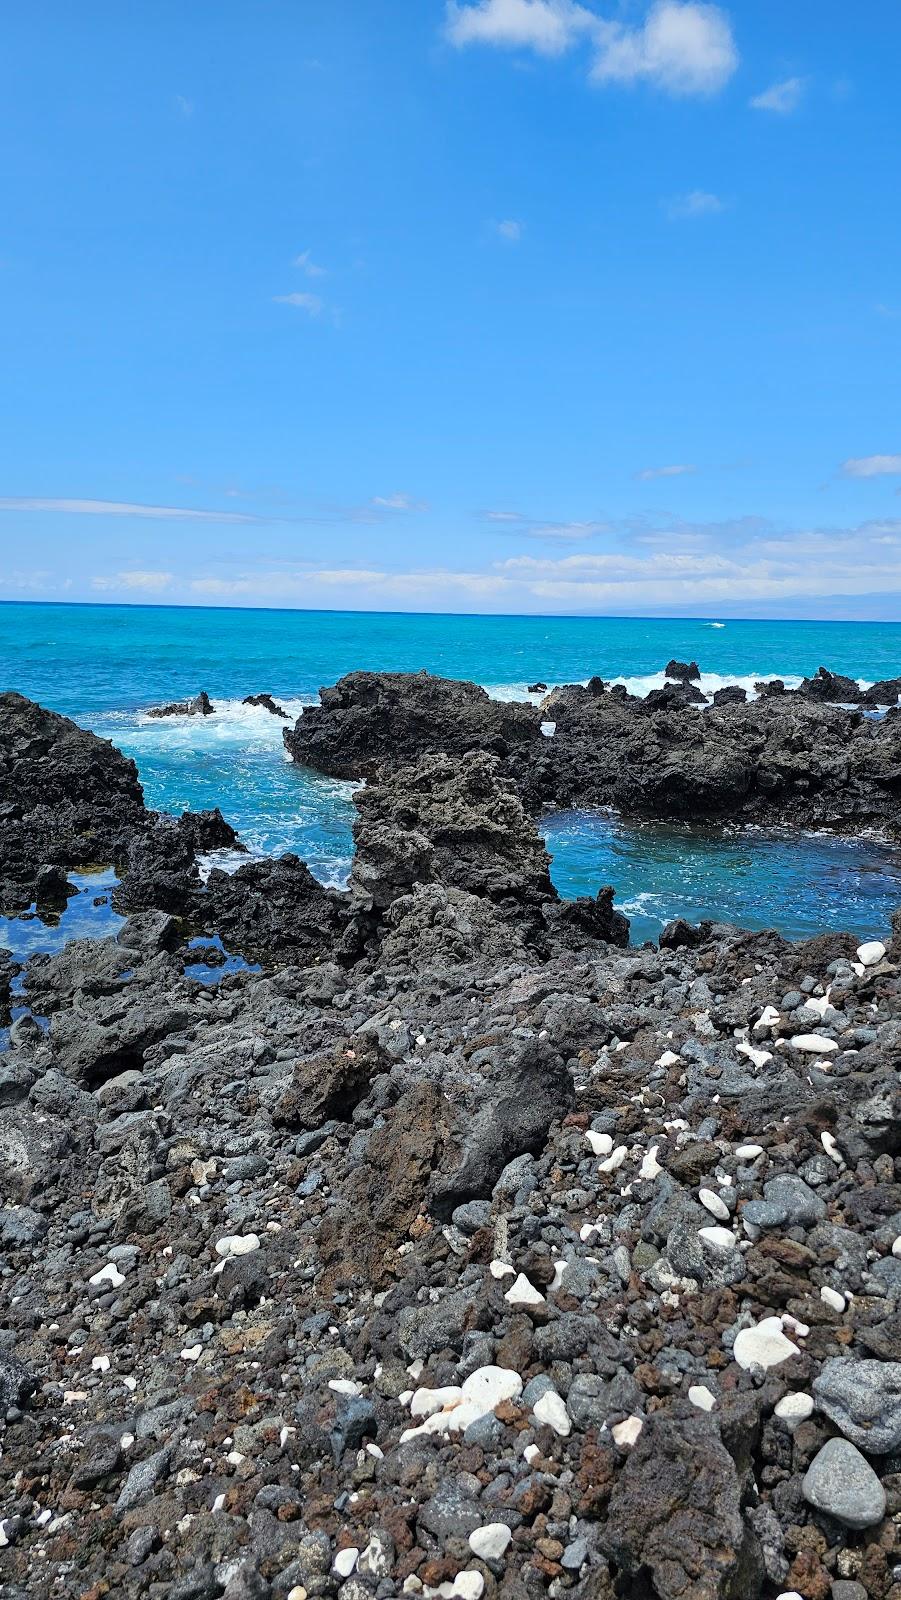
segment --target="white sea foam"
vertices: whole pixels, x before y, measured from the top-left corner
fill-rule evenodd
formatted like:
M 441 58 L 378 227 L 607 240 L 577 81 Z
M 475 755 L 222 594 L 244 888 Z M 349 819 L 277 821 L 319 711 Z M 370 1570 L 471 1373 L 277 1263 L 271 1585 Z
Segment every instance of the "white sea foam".
M 755 684 L 780 677 L 788 690 L 798 689 L 802 681 L 801 674 L 783 674 L 761 671 L 746 674 L 730 673 L 723 674 L 702 671 L 700 679 L 695 681 L 703 694 L 710 698 L 718 689 L 734 685 L 744 688 L 750 700 L 757 699 Z M 547 691 L 529 694 L 525 684 L 484 684 L 483 686 L 492 698 L 501 701 L 523 701 L 538 705 L 546 693 L 555 688 L 560 687 L 561 683 L 549 682 Z M 629 694 L 643 698 L 651 691 L 663 688 L 667 681 L 664 671 L 632 676 L 621 675 L 604 681 L 625 686 Z M 861 689 L 868 689 L 874 680 L 858 679 Z M 589 679 L 583 678 L 579 682 L 586 684 Z

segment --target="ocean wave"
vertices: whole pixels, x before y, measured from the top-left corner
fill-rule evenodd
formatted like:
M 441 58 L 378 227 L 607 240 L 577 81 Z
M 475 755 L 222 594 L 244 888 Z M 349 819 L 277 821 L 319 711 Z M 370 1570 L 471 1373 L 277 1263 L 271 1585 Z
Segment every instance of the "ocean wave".
M 212 751 L 228 746 L 246 749 L 282 749 L 282 730 L 293 725 L 310 701 L 297 698 L 285 698 L 278 701 L 287 713 L 287 720 L 274 715 L 262 707 L 245 705 L 240 699 L 214 700 L 215 712 L 208 716 L 177 715 L 163 718 L 151 717 L 149 709 L 109 712 L 91 720 L 94 731 L 107 733 L 114 738 L 126 731 L 130 745 L 150 749 L 190 749 L 200 751 Z
M 710 698 L 720 688 L 736 685 L 746 690 L 749 700 L 758 698 L 755 684 L 780 678 L 788 690 L 798 689 L 803 681 L 802 675 L 762 671 L 747 673 L 719 673 L 702 671 L 699 680 L 695 680 L 702 693 Z M 530 694 L 524 684 L 482 684 L 492 699 L 508 702 L 517 700 L 538 705 L 547 693 L 556 688 L 561 687 L 561 683 L 549 682 L 547 690 Z M 668 681 L 663 670 L 653 673 L 630 676 L 624 675 L 603 679 L 608 684 L 624 685 L 631 695 L 643 698 L 653 690 L 661 689 Z M 859 678 L 860 687 L 865 690 L 875 681 Z M 589 680 L 585 678 L 578 681 L 585 685 Z

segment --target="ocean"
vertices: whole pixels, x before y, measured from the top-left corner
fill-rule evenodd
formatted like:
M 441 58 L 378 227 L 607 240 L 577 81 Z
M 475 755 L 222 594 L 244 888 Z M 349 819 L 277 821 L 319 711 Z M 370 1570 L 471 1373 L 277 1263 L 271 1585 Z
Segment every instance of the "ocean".
M 309 774 L 285 760 L 281 719 L 241 703 L 245 695 L 268 690 L 294 719 L 319 690 L 353 668 L 432 672 L 476 681 L 497 697 L 526 698 L 527 684 L 583 681 L 594 673 L 641 693 L 664 682 L 662 669 L 670 658 L 698 660 L 704 690 L 779 675 L 792 687 L 822 664 L 867 683 L 901 673 L 901 623 L 632 618 L 496 617 L 235 609 L 0 603 L 0 687 L 16 689 L 107 737 L 137 761 L 149 806 L 174 812 L 218 805 L 256 855 L 297 851 L 323 882 L 343 886 L 351 865 L 352 785 Z M 752 927 L 777 926 L 794 938 L 835 926 L 870 937 L 886 932 L 891 911 L 901 902 L 901 854 L 877 840 L 838 840 L 829 836 L 627 825 L 610 816 L 573 812 L 547 820 L 545 828 L 557 888 L 568 897 L 611 883 L 633 923 L 633 939 L 653 938 L 670 915 L 716 916 Z M 205 688 L 218 710 L 211 718 L 148 719 L 148 707 L 192 696 Z

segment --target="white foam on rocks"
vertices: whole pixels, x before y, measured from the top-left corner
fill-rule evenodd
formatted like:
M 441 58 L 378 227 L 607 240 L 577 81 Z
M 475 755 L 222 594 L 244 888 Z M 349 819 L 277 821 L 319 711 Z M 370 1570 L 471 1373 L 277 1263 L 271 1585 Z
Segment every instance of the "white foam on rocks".
M 571 1431 L 572 1425 L 564 1400 L 555 1390 L 549 1389 L 538 1399 L 533 1408 L 533 1415 L 539 1423 L 548 1425 L 561 1437 L 568 1437 Z
M 260 1248 L 260 1239 L 256 1233 L 251 1233 L 244 1235 L 236 1235 L 224 1236 L 217 1241 L 215 1247 L 217 1255 L 224 1259 L 241 1256 L 252 1253 Z
M 528 1279 L 524 1274 L 519 1273 L 508 1291 L 504 1295 L 505 1301 L 511 1305 L 536 1306 L 545 1303 L 545 1297 Z
M 702 1205 L 715 1217 L 722 1222 L 730 1221 L 730 1213 L 724 1201 L 713 1191 L 708 1188 L 701 1188 L 699 1192 L 699 1199 Z
M 504 1523 L 491 1523 L 475 1530 L 469 1536 L 469 1547 L 478 1558 L 487 1561 L 496 1561 L 502 1558 L 512 1538 L 511 1529 Z
M 754 1327 L 740 1330 L 736 1337 L 733 1352 L 736 1361 L 745 1371 L 757 1365 L 765 1370 L 801 1353 L 799 1348 L 786 1335 L 783 1329 L 783 1318 L 772 1316 L 764 1319 Z

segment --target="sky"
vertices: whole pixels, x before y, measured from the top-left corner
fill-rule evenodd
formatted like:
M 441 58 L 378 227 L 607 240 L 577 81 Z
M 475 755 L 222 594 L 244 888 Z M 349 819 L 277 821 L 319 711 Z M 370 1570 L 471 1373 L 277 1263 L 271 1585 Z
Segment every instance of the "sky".
M 901 225 L 897 78 L 901 25 L 898 0 L 871 0 L 855 13 L 831 0 L 742 0 L 723 6 L 671 0 L 218 0 L 214 7 L 175 0 L 32 0 L 4 8 L 0 79 L 0 349 L 5 419 L 0 435 L 0 598 L 469 612 L 901 617 Z

